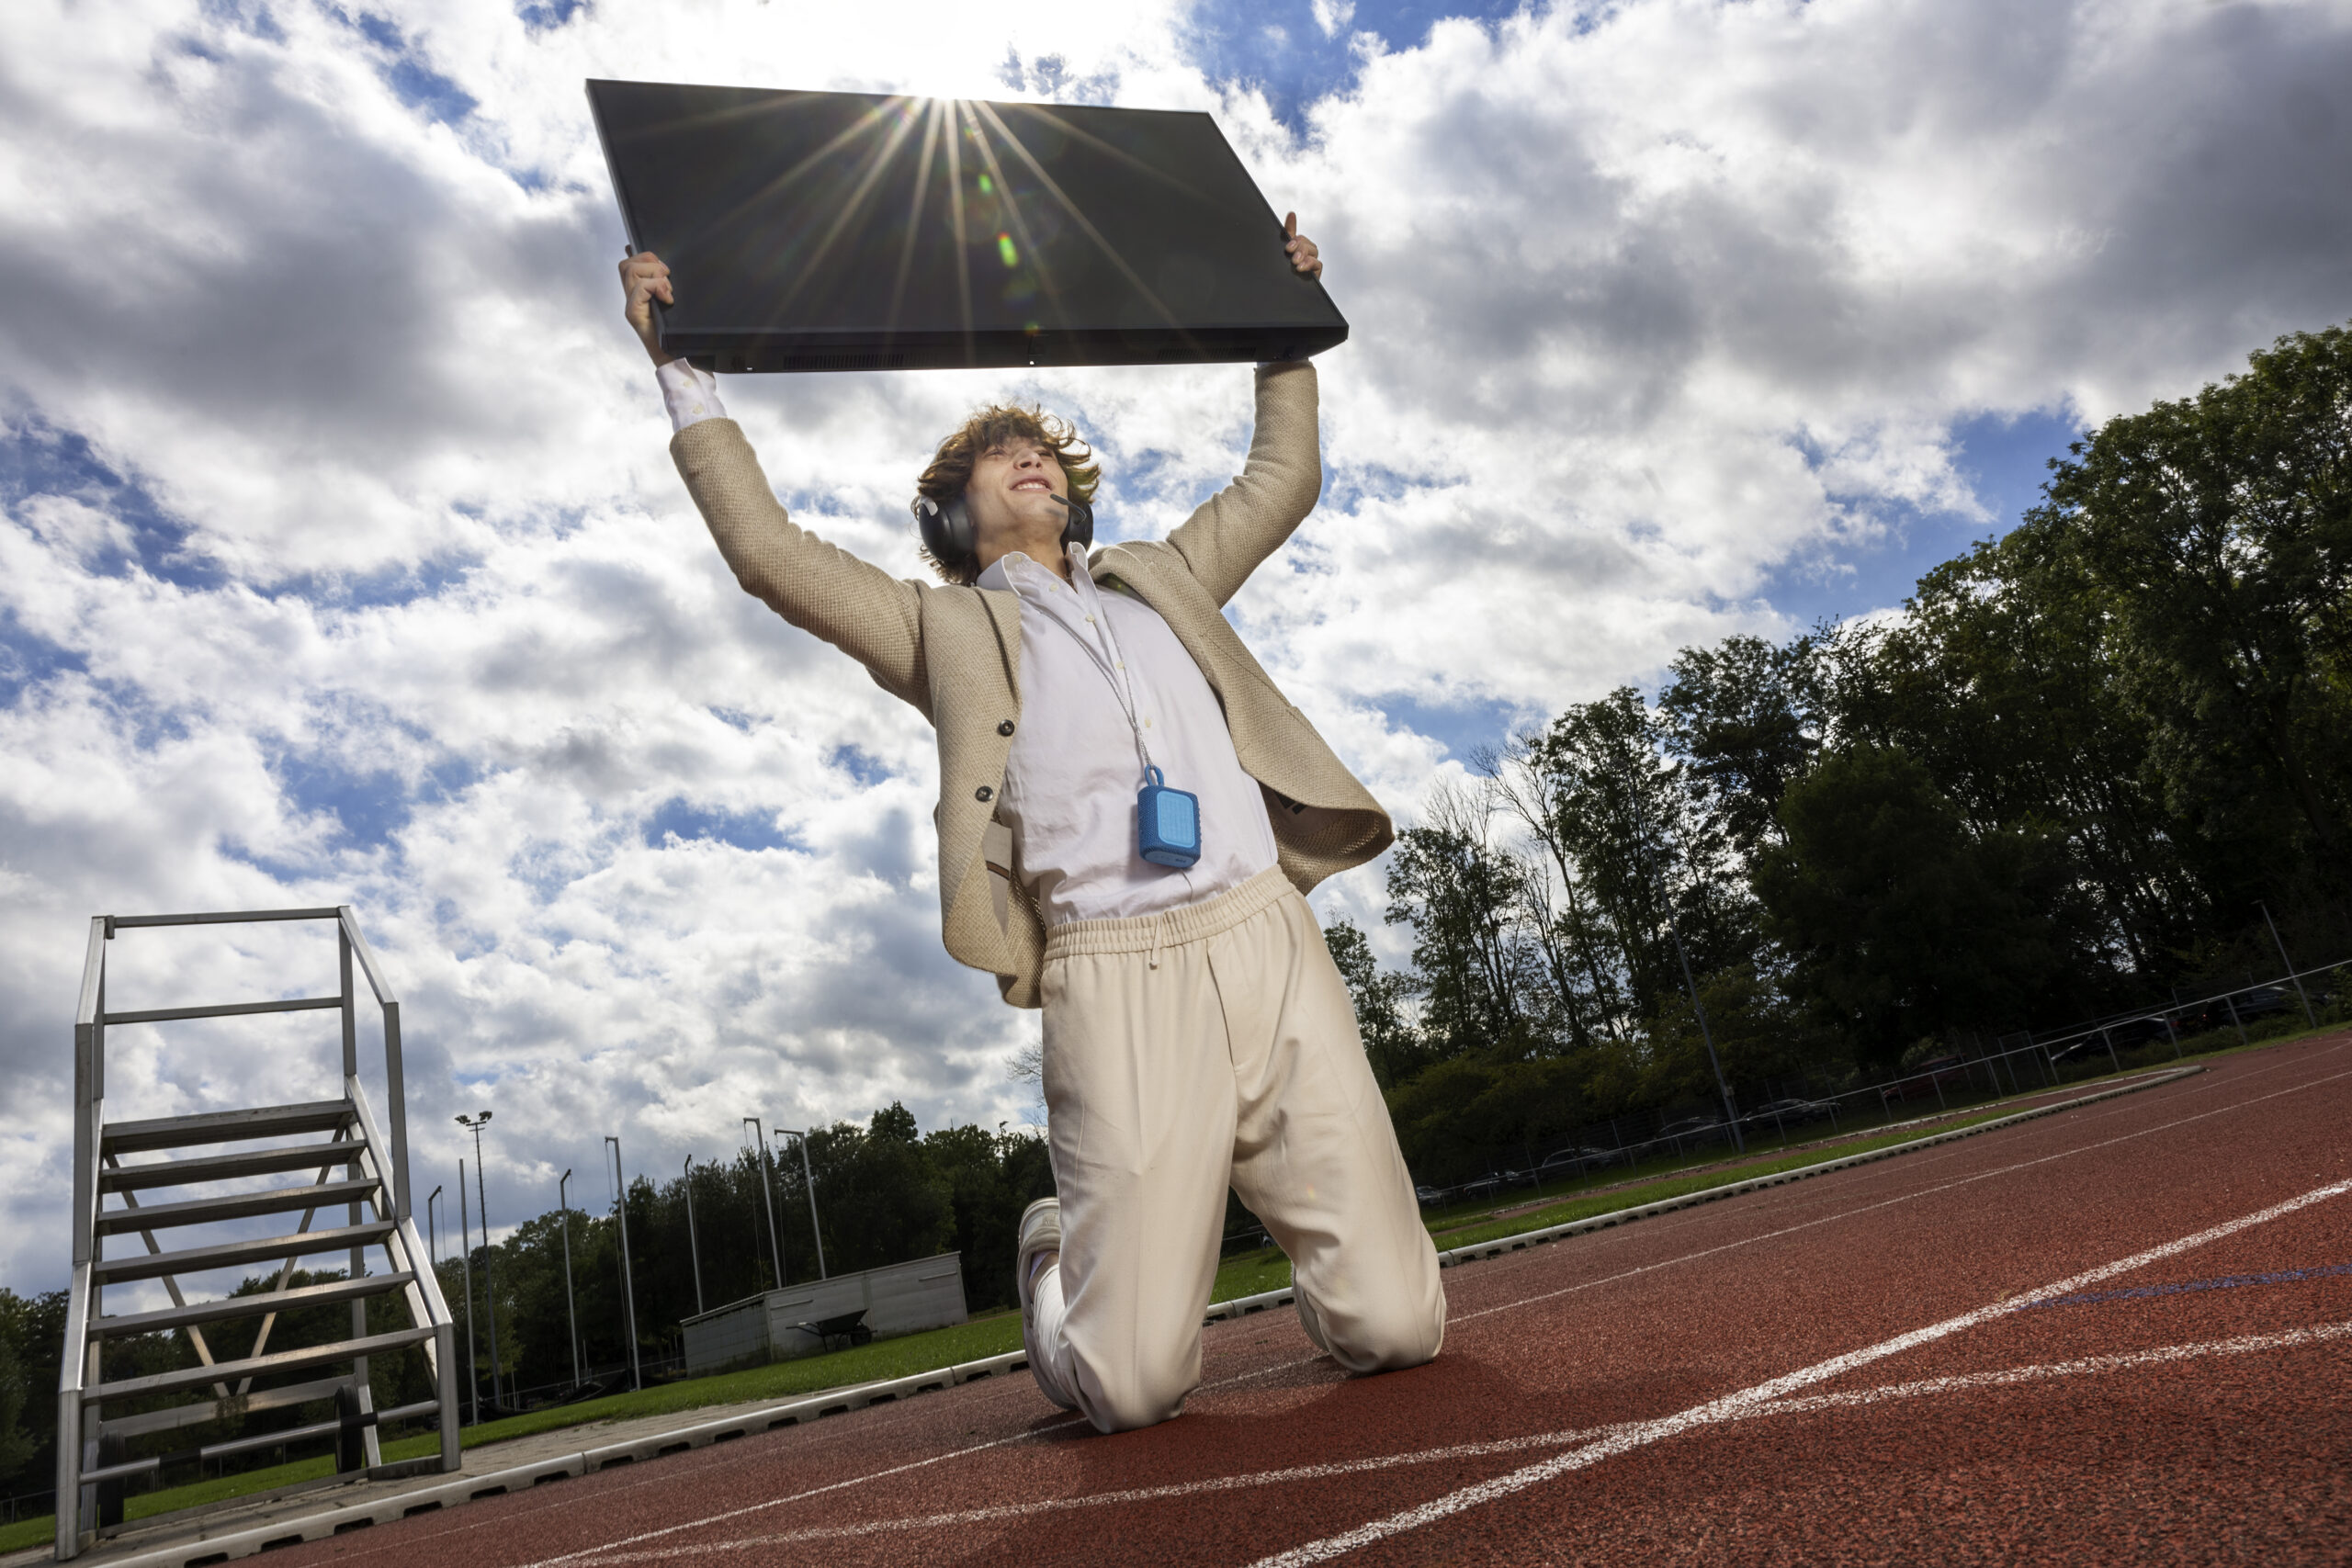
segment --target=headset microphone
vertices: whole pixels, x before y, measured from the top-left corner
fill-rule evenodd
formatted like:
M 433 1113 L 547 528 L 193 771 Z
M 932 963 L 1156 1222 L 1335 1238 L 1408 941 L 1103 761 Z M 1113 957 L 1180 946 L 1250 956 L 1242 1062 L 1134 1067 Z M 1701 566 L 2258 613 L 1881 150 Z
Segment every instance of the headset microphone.
M 1091 504 L 1083 501 L 1072 502 L 1056 493 L 1052 499 L 1069 513 L 1069 519 L 1060 540 L 1065 549 L 1073 542 L 1084 549 L 1092 546 L 1094 520 Z

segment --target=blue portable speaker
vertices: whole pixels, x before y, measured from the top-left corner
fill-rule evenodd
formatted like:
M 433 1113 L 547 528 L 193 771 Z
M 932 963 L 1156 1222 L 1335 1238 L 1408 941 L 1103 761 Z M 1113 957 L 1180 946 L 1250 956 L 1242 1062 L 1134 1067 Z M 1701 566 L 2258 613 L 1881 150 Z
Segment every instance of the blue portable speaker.
M 1191 793 L 1167 786 L 1160 768 L 1150 766 L 1146 769 L 1146 783 L 1137 795 L 1138 847 L 1141 857 L 1151 863 L 1171 868 L 1189 868 L 1200 859 L 1201 837 L 1197 797 Z

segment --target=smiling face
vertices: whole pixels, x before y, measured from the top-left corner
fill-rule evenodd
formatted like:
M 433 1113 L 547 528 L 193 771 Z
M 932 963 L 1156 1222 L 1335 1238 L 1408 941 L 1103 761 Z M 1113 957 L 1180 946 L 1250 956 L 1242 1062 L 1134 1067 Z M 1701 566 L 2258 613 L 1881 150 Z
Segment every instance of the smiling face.
M 1059 541 L 1070 514 L 1056 497 L 1080 505 L 1092 502 L 1101 478 L 1090 450 L 1067 423 L 1031 405 L 989 405 L 979 408 L 944 440 L 919 479 L 916 510 L 960 497 L 972 518 L 977 547 L 972 555 L 946 560 L 923 552 L 944 581 L 968 585 L 996 559 L 1015 549 L 1064 576 L 1068 575 Z
M 993 445 L 978 454 L 964 493 L 974 525 L 979 568 L 983 570 L 1005 554 L 1018 551 L 1057 570 L 1062 570 L 1060 539 L 1069 519 L 1068 510 L 1054 498 L 1069 499 L 1069 481 L 1055 453 L 1041 442 L 1014 436 Z

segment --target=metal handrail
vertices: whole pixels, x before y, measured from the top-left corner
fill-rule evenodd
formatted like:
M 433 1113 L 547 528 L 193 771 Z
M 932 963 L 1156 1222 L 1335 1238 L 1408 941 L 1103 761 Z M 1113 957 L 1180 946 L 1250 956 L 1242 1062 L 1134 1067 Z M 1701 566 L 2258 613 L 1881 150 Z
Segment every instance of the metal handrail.
M 130 1437 L 212 1417 L 206 1405 L 164 1410 L 111 1422 L 98 1419 L 104 1398 L 91 1325 L 104 1284 L 99 1268 L 100 1168 L 104 1153 L 106 1032 L 108 1026 L 336 1009 L 341 1014 L 344 1096 L 363 1134 L 353 1162 L 377 1184 L 372 1198 L 355 1194 L 348 1206 L 355 1223 L 370 1203 L 378 1219 L 353 1233 L 352 1278 L 366 1273 L 365 1247 L 382 1246 L 394 1272 L 410 1276 L 400 1288 L 414 1328 L 430 1331 L 421 1343 L 440 1396 L 433 1404 L 366 1418 L 363 1441 L 368 1464 L 379 1462 L 376 1420 L 434 1412 L 439 1416 L 443 1470 L 459 1468 L 454 1322 L 411 1213 L 399 1004 L 349 907 L 92 918 L 75 1021 L 74 1230 L 65 1339 L 58 1385 L 56 1558 L 73 1559 L 84 1547 L 96 1483 L 154 1470 L 157 1462 L 143 1460 L 99 1466 L 86 1430 Z M 109 1012 L 106 1006 L 106 945 L 119 930 L 332 919 L 337 930 L 339 988 L 335 996 Z M 388 1139 L 359 1077 L 355 961 L 380 1010 L 390 1129 Z M 369 1404 L 366 1353 L 355 1352 L 351 1375 L 248 1394 L 249 1404 L 274 1407 L 354 1386 L 363 1413 Z M 354 1296 L 354 1345 L 367 1340 L 364 1298 Z

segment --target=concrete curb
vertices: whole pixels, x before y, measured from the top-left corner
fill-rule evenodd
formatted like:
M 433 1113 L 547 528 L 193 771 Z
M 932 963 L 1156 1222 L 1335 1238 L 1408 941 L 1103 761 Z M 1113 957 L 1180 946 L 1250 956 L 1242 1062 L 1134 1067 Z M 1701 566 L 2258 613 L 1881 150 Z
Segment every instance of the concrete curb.
M 424 1485 L 310 1515 L 120 1557 L 84 1553 L 106 1568 L 199 1568 L 277 1548 L 321 1540 L 413 1516 L 534 1488 L 545 1484 L 962 1384 L 1027 1368 L 1026 1353 L 1018 1351 L 895 1379 L 831 1390 L 776 1405 L 481 1474 L 436 1478 Z
M 905 1377 L 833 1390 L 763 1409 L 479 1475 L 460 1475 L 359 1504 L 130 1556 L 103 1558 L 97 1568 L 198 1568 L 541 1485 L 1022 1370 L 1029 1365 L 1023 1350 Z M 1974 1125 L 1863 1153 L 1692 1192 L 1679 1197 L 1440 1252 L 1440 1265 L 1446 1269 L 1790 1182 L 1896 1156 L 2185 1079 L 2207 1070 L 2201 1065 L 2162 1069 L 2147 1077 Z M 1204 1324 L 1232 1320 L 1295 1302 L 1287 1287 L 1211 1304 Z

